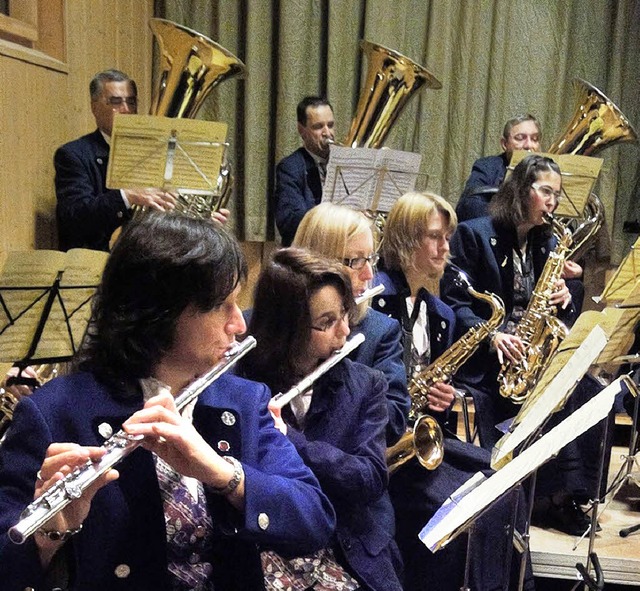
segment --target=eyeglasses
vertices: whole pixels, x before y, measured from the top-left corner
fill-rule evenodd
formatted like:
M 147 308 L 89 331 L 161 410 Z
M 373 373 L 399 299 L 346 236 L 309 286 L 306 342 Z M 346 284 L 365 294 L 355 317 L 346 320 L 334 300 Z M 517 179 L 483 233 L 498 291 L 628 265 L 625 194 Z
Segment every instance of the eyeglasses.
M 367 257 L 359 257 L 348 259 L 343 259 L 343 264 L 355 270 L 361 270 L 368 263 L 373 267 L 376 265 L 380 257 L 377 253 L 373 253 Z
M 106 103 L 113 107 L 119 107 L 126 103 L 130 107 L 134 108 L 137 107 L 138 101 L 137 97 L 121 97 L 113 96 L 106 98 Z
M 550 186 L 546 185 L 541 185 L 537 183 L 532 183 L 531 187 L 540 193 L 547 198 L 553 196 L 557 202 L 562 198 L 562 191 L 554 191 Z
M 343 309 L 341 312 L 339 317 L 329 317 L 325 318 L 316 325 L 311 325 L 311 329 L 320 332 L 326 332 L 334 328 L 337 324 L 345 319 L 348 315 L 348 311 Z

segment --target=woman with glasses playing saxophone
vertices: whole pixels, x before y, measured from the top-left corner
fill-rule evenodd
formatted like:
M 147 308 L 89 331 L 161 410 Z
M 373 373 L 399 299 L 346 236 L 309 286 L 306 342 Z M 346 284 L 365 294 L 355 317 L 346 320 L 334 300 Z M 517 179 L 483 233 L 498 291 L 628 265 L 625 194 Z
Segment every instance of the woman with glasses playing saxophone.
M 282 409 L 286 433 L 307 465 L 311 468 L 335 508 L 337 518 L 336 537 L 321 553 L 289 559 L 272 552 L 262 553 L 266 589 L 304 589 L 382 591 L 402 591 L 397 574 L 401 561 L 388 524 L 393 521 L 393 510 L 386 490 L 388 478 L 385 460 L 385 431 L 388 417 L 386 397 L 387 383 L 382 373 L 343 358 L 313 383 L 309 392 L 304 392 Z M 349 276 L 342 265 L 301 249 L 287 248 L 276 252 L 263 270 L 257 283 L 249 330 L 257 339 L 259 345 L 240 362 L 242 376 L 265 383 L 275 392 L 285 392 L 315 371 L 338 350 L 344 346 L 350 333 L 349 322 L 357 314 Z
M 270 396 L 266 387 L 226 374 L 207 386 L 180 414 L 176 396 L 195 379 L 226 362 L 234 349 L 235 336 L 247 329 L 236 300 L 247 271 L 239 243 L 215 223 L 176 215 L 152 212 L 128 224 L 111 253 L 93 307 L 93 323 L 80 352 L 79 371 L 50 382 L 19 403 L 0 455 L 0 580 L 14 587 L 148 591 L 160 589 L 263 589 L 257 545 L 286 553 L 311 552 L 326 545 L 333 533 L 336 518 L 326 496 L 287 438 L 275 428 L 267 407 Z M 20 513 L 35 499 L 45 498 L 64 479 L 64 493 L 74 499 L 44 521 L 31 538 L 21 540 L 5 532 L 29 517 Z M 145 436 L 139 446 L 114 468 L 101 472 L 91 487 L 81 490 L 75 476 L 94 470 L 98 460 L 114 450 L 102 441 L 112 441 L 121 428 L 131 437 Z M 138 439 L 119 438 L 125 447 Z
M 506 311 L 504 322 L 459 373 L 458 377 L 473 394 L 481 445 L 491 450 L 502 434 L 495 426 L 516 415 L 520 407 L 499 392 L 536 371 L 544 359 L 531 362 L 526 355 L 541 343 L 529 341 L 528 332 L 538 334 L 536 323 L 564 330 L 562 323 L 571 324 L 576 315 L 565 279 L 582 273 L 580 267 L 574 263 L 568 268 L 563 263 L 565 233 L 558 239 L 553 236 L 548 221 L 555 210 L 562 192 L 562 179 L 559 167 L 551 158 L 532 153 L 524 158 L 494 196 L 490 205 L 490 216 L 460 223 L 451 241 L 452 262 L 465 272 L 477 290 L 490 289 L 504 300 Z M 587 475 L 599 454 L 584 449 L 575 441 L 562 450 L 557 459 L 538 472 L 536 491 L 541 503 L 536 524 L 551 526 L 572 535 L 582 535 L 591 521 L 582 513 L 577 501 L 586 502 L 596 487 L 589 480 L 597 480 L 597 468 Z M 454 310 L 459 331 L 464 331 L 478 323 L 485 312 L 484 305 L 472 298 L 454 283 L 454 270 L 447 268 L 441 284 L 443 298 Z M 584 380 L 574 391 L 563 411 L 553 414 L 550 425 L 566 416 L 594 392 L 590 382 Z M 524 393 L 533 388 L 531 379 Z M 507 375 L 511 378 L 498 381 L 498 377 Z
M 387 218 L 382 252 L 383 268 L 376 276 L 376 281 L 385 284 L 385 292 L 373 299 L 373 307 L 399 320 L 403 327 L 404 357 L 412 395 L 412 422 L 425 412 L 434 417 L 445 433 L 443 462 L 433 470 L 426 470 L 415 458 L 403 464 L 391 478 L 390 492 L 396 515 L 397 539 L 405 565 L 405 590 L 414 591 L 431 588 L 448 591 L 456 591 L 463 586 L 467 550 L 465 536 L 456 540 L 434 555 L 417 539 L 421 528 L 454 491 L 480 470 L 489 475 L 490 454 L 481 449 L 454 436 L 456 425 L 448 426 L 449 413 L 455 394 L 449 373 L 455 373 L 455 363 L 446 362 L 442 369 L 445 378 L 425 378 L 425 370 L 436 366 L 454 350 L 455 318 L 453 311 L 436 296 L 439 281 L 449 257 L 449 240 L 456 227 L 456 215 L 449 203 L 437 195 L 416 192 L 403 195 L 393 206 Z M 469 586 L 475 589 L 493 589 L 512 588 L 510 581 L 516 581 L 518 561 L 506 565 L 508 550 L 503 528 L 513 521 L 515 492 L 495 505 L 476 522 L 470 559 Z M 485 314 L 484 320 L 501 318 L 501 303 L 496 301 L 494 312 Z M 473 349 L 485 333 L 481 332 L 464 346 Z M 525 588 L 533 589 L 533 581 L 529 569 Z M 424 387 L 415 388 L 421 378 L 427 382 Z M 454 357 L 466 354 L 460 350 Z

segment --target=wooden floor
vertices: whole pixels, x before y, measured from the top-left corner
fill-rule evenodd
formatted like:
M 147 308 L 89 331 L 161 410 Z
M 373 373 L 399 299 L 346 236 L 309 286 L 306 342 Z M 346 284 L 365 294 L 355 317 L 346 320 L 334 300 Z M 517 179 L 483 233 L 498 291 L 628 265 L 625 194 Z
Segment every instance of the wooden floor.
M 640 470 L 636 464 L 631 476 L 607 506 L 601 509 L 599 520 L 602 529 L 596 536 L 594 548 L 604 572 L 606 591 L 640 586 L 640 531 L 623 538 L 619 536 L 619 531 L 623 528 L 640 523 L 640 487 L 637 483 L 640 478 Z M 588 538 L 583 539 L 576 547 L 577 538 L 556 531 L 532 527 L 531 532 L 531 550 L 533 566 L 537 589 L 571 589 L 571 584 L 562 587 L 556 580 L 561 579 L 576 581 L 576 562 L 585 563 L 588 550 Z M 613 447 L 609 482 L 615 476 L 623 462 L 622 456 L 627 454 L 627 449 L 622 447 Z

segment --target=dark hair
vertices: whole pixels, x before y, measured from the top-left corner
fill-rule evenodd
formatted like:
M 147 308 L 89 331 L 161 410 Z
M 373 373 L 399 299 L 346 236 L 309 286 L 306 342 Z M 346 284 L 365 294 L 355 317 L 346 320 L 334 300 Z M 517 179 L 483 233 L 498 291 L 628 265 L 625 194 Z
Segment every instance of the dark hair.
M 141 378 L 149 377 L 154 366 L 173 343 L 177 320 L 189 305 L 201 312 L 207 312 L 220 305 L 246 277 L 246 263 L 237 241 L 220 226 L 210 221 L 173 214 L 150 212 L 129 223 L 117 241 L 104 269 L 101 283 L 94 299 L 92 321 L 80 353 L 79 369 L 93 371 L 99 379 L 109 384 L 130 384 Z
M 95 74 L 91 81 L 89 87 L 90 95 L 92 102 L 101 98 L 105 82 L 128 82 L 131 86 L 134 95 L 137 97 L 137 85 L 129 76 L 120 70 L 112 69 L 108 69 Z
M 530 114 L 519 114 L 512 118 L 507 121 L 503 129 L 503 139 L 509 139 L 510 133 L 513 127 L 519 124 L 524 122 L 529 121 L 533 122 L 536 126 L 538 130 L 540 136 L 542 135 L 540 123 L 536 117 Z
M 529 215 L 531 185 L 535 183 L 541 173 L 548 171 L 561 174 L 558 164 L 551 158 L 537 154 L 530 154 L 520 161 L 511 174 L 501 186 L 490 202 L 489 209 L 491 216 L 500 224 L 516 227 L 527 219 Z
M 319 96 L 306 96 L 298 103 L 296 111 L 298 124 L 299 123 L 304 126 L 307 122 L 307 109 L 310 107 L 316 108 L 322 106 L 328 106 L 333 112 L 333 108 L 327 99 Z
M 306 352 L 311 334 L 311 323 L 309 300 L 316 291 L 326 286 L 334 286 L 342 298 L 345 309 L 351 318 L 356 311 L 349 274 L 342 264 L 311 253 L 303 249 L 287 248 L 276 251 L 261 273 L 255 289 L 254 304 L 248 331 L 257 339 L 257 347 L 240 361 L 243 374 L 250 379 L 267 383 L 274 393 L 287 390 L 300 379 L 300 364 Z

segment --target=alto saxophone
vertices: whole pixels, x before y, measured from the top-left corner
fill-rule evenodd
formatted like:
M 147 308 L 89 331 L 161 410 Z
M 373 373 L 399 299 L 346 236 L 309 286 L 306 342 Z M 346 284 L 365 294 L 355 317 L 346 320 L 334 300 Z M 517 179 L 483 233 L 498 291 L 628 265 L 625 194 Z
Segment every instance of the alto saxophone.
M 444 353 L 420 373 L 412 378 L 409 384 L 409 392 L 411 396 L 411 407 L 408 418 L 413 425 L 394 446 L 387 448 L 386 459 L 388 469 L 391 474 L 415 455 L 423 467 L 433 471 L 443 460 L 443 435 L 440 427 L 436 420 L 425 412 L 428 407 L 427 395 L 430 387 L 439 382 L 449 381 L 456 372 L 475 352 L 483 340 L 489 336 L 504 320 L 505 308 L 501 298 L 494 294 L 477 292 L 470 284 L 466 276 L 462 271 L 458 271 L 456 282 L 465 287 L 470 295 L 489 304 L 492 310 L 490 319 L 471 328 Z
M 557 307 L 549 305 L 548 300 L 556 282 L 560 279 L 572 242 L 572 233 L 565 225 L 549 214 L 545 217 L 552 225 L 554 234 L 558 240 L 557 246 L 549 255 L 542 272 L 537 282 L 526 310 L 516 329 L 514 334 L 522 340 L 526 349 L 522 360 L 515 364 L 506 359 L 502 365 L 498 378 L 500 394 L 516 404 L 522 404 L 534 387 L 542 373 L 548 366 L 553 355 L 562 341 L 568 334 L 568 328 L 555 316 Z

